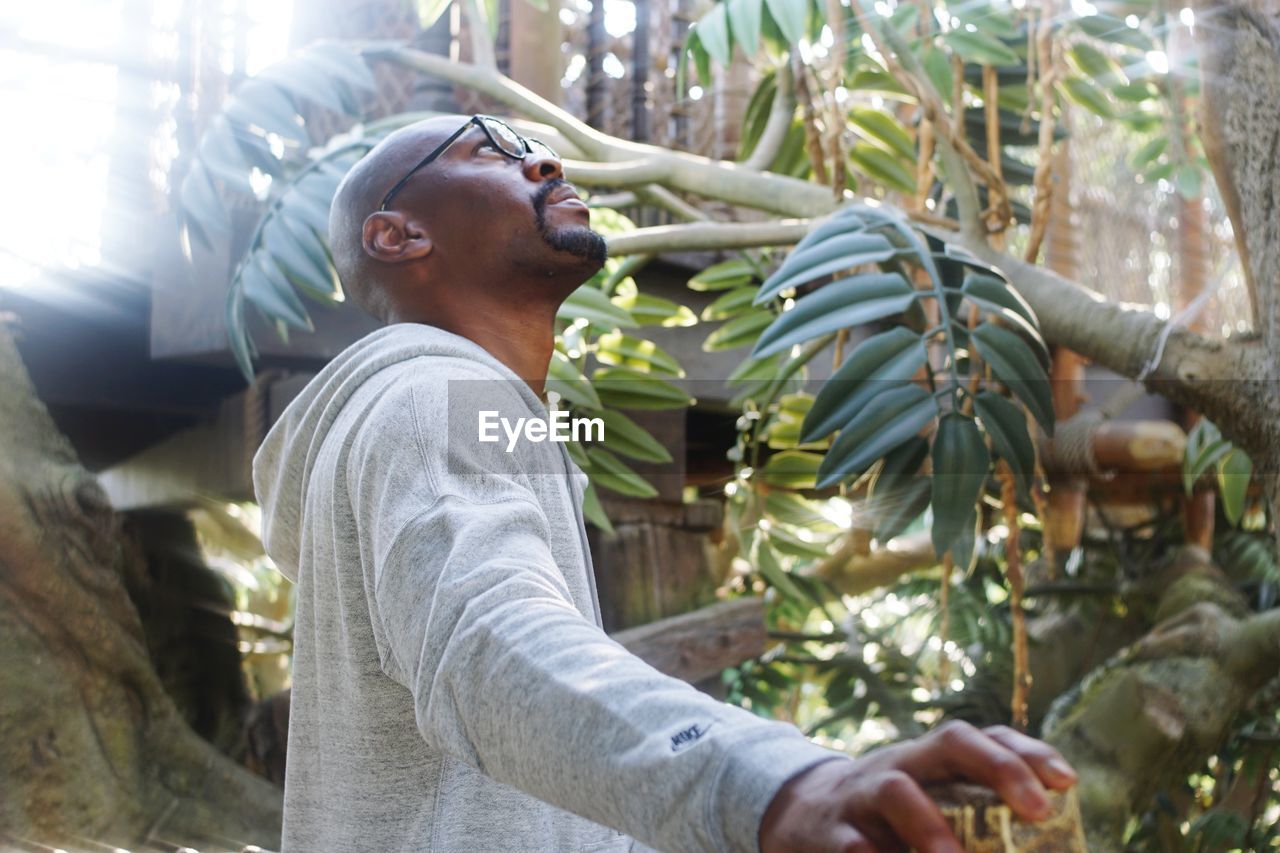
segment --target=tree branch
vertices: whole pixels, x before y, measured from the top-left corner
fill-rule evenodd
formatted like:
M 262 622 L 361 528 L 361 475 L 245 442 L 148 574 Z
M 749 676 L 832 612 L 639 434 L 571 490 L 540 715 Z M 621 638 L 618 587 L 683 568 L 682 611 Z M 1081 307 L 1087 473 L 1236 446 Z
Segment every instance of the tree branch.
M 988 244 L 984 228 L 975 228 L 967 217 L 968 229 L 960 232 L 924 222 L 919 227 L 945 240 L 960 245 L 1005 273 L 1039 316 L 1047 340 L 1066 346 L 1129 378 L 1143 377 L 1148 386 L 1176 402 L 1196 408 L 1221 425 L 1228 438 L 1261 461 L 1275 451 L 1269 442 L 1275 425 L 1259 414 L 1258 398 L 1275 396 L 1264 380 L 1274 371 L 1267 363 L 1266 347 L 1210 340 L 1178 328 L 1168 335 L 1160 362 L 1148 370 L 1147 363 L 1157 351 L 1164 325 L 1148 309 L 1117 303 L 1049 271 L 1000 252 Z M 790 177 L 752 170 L 736 164 L 613 138 L 587 126 L 563 110 L 494 71 L 452 62 L 446 58 L 385 43 L 366 47 L 366 55 L 396 61 L 427 74 L 473 89 L 554 128 L 596 162 L 570 161 L 565 165 L 572 178 L 584 183 L 638 188 L 652 184 L 794 218 L 778 222 L 758 224 L 700 223 L 644 229 L 614 238 L 609 246 L 615 254 L 646 254 L 664 251 L 742 248 L 796 243 L 805 233 L 805 221 L 828 214 L 839 204 L 826 187 Z M 953 138 L 945 111 L 931 117 L 938 129 L 937 141 L 948 181 L 964 211 L 979 206 L 967 155 L 947 143 Z M 1257 392 L 1241 393 L 1240 381 L 1257 381 Z M 905 64 L 912 62 L 909 51 L 899 55 Z
M 809 220 L 783 220 L 763 223 L 724 223 L 704 222 L 650 227 L 612 236 L 609 240 L 609 253 L 614 256 L 672 251 L 700 251 L 786 245 L 797 243 L 813 227 Z
M 478 91 L 533 119 L 551 125 L 595 161 L 626 164 L 620 174 L 593 172 L 600 167 L 578 161 L 565 164 L 574 179 L 589 183 L 633 186 L 637 183 L 659 183 L 671 189 L 715 198 L 722 201 L 793 217 L 813 217 L 828 213 L 837 205 L 828 189 L 804 180 L 744 168 L 737 164 L 611 137 L 596 130 L 522 86 L 496 72 L 394 44 L 379 43 L 365 47 L 365 56 L 397 62 L 418 71 Z

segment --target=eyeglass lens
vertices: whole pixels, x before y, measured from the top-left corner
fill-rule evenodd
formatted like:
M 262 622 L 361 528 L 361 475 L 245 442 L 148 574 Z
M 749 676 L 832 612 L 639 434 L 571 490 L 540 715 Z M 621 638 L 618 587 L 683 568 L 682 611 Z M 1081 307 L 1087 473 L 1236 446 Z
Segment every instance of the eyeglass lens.
M 518 158 L 523 157 L 525 152 L 521 137 L 513 130 L 504 123 L 488 118 L 485 122 L 486 128 L 490 131 L 496 141 L 506 153 Z

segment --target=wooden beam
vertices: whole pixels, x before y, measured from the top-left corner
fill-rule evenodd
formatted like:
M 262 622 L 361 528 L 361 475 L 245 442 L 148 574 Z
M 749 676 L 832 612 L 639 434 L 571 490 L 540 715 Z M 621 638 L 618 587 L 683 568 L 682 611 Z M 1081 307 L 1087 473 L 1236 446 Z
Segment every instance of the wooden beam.
M 631 652 L 663 673 L 692 683 L 706 679 L 729 667 L 763 654 L 767 640 L 765 628 L 763 598 L 746 597 L 717 603 L 704 608 L 615 633 L 612 637 Z

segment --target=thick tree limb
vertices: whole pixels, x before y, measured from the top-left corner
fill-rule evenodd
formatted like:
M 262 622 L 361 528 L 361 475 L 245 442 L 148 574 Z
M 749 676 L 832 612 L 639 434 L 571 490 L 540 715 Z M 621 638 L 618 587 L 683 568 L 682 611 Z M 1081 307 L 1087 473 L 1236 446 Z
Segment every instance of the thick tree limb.
M 626 233 L 612 236 L 609 240 L 609 251 L 611 255 L 643 254 L 666 251 L 696 251 L 786 245 L 798 242 L 813 226 L 808 220 L 782 220 L 763 223 L 726 223 L 704 222 L 642 228 Z
M 923 224 L 925 230 L 964 247 L 1003 271 L 1040 317 L 1045 337 L 1129 378 L 1143 377 L 1149 387 L 1177 402 L 1197 409 L 1222 426 L 1224 434 L 1264 464 L 1280 445 L 1280 404 L 1274 403 L 1278 367 L 1274 365 L 1274 338 L 1257 345 L 1214 341 L 1178 328 L 1161 340 L 1166 325 L 1147 309 L 1117 303 L 1047 270 L 995 250 L 967 216 L 968 233 Z M 365 52 L 479 91 L 536 120 L 549 124 L 596 162 L 570 161 L 565 166 L 571 178 L 587 184 L 638 188 L 652 184 L 801 219 L 821 217 L 837 206 L 828 189 L 810 182 L 745 168 L 740 165 L 608 137 L 500 74 L 395 45 L 379 45 Z M 760 224 L 697 224 L 640 230 L 610 241 L 614 254 L 738 248 L 795 243 L 804 233 L 800 222 Z M 965 157 L 945 142 L 941 131 L 937 141 L 949 184 L 965 208 L 976 207 L 976 191 Z M 1259 176 L 1277 160 L 1251 159 Z M 1163 345 L 1157 364 L 1147 366 Z
M 645 144 L 621 140 L 599 132 L 519 84 L 491 71 L 391 43 L 366 46 L 365 56 L 393 61 L 430 75 L 476 90 L 538 121 L 551 125 L 592 159 L 605 163 L 630 163 L 618 173 L 597 173 L 589 163 L 565 164 L 571 179 L 589 183 L 602 183 L 605 175 L 627 182 L 610 185 L 627 186 L 657 182 L 676 190 L 794 217 L 812 217 L 830 212 L 835 206 L 830 190 L 807 181 L 770 173 L 763 173 L 734 164 Z

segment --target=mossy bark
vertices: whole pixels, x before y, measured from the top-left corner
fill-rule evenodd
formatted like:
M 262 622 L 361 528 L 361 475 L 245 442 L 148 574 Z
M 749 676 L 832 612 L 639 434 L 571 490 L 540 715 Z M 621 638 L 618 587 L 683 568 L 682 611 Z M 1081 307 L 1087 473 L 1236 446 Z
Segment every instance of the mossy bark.
M 95 842 L 128 847 L 149 842 L 278 846 L 281 809 L 281 791 L 230 760 L 188 727 L 156 675 L 137 612 L 126 590 L 127 581 L 146 571 L 137 550 L 125 547 L 120 516 L 109 505 L 95 478 L 78 463 L 74 452 L 36 396 L 8 329 L 0 325 L 0 504 L 0 829 L 11 839 L 37 839 L 69 849 L 93 848 Z
M 1155 610 L 1163 619 L 1154 630 L 1084 679 L 1078 687 L 1057 702 L 1044 723 L 1044 738 L 1058 748 L 1081 774 L 1078 792 L 1091 851 L 1119 850 L 1129 817 L 1147 808 L 1157 790 L 1173 790 L 1218 749 L 1229 734 L 1234 720 L 1261 687 L 1280 673 L 1280 610 L 1250 615 L 1228 581 L 1198 548 L 1189 547 L 1175 564 Z

